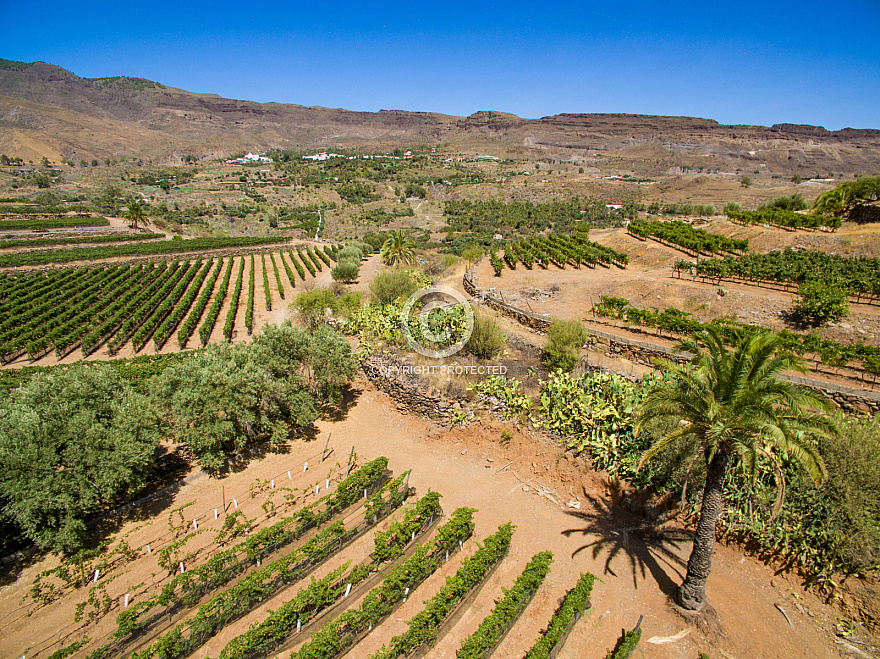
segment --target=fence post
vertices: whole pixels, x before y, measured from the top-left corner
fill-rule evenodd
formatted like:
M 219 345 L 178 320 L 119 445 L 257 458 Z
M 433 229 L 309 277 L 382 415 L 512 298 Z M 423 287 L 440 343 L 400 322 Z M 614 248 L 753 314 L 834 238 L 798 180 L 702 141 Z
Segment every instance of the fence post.
M 322 452 L 322 456 L 321 461 L 322 462 L 325 460 L 327 451 L 330 441 L 331 435 L 332 437 L 332 432 L 328 433 L 328 437 L 324 448 Z

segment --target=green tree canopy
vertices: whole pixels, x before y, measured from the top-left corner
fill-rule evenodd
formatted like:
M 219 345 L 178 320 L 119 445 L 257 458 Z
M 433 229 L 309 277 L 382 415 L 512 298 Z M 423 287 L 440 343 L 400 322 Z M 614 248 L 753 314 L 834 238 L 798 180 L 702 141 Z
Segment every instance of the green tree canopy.
M 285 379 L 291 396 L 297 388 L 304 385 L 308 392 L 318 400 L 336 403 L 341 399 L 346 384 L 352 379 L 360 366 L 344 336 L 325 323 L 309 331 L 305 331 L 293 326 L 289 320 L 279 326 L 266 324 L 251 346 L 256 359 L 268 369 L 274 378 Z M 336 298 L 336 310 L 345 303 L 344 299 Z
M 386 305 L 405 301 L 415 292 L 419 289 L 419 285 L 407 270 L 384 269 L 376 275 L 369 285 L 370 301 L 376 304 Z
M 317 419 L 323 401 L 335 402 L 341 399 L 343 388 L 357 370 L 358 364 L 344 338 L 330 327 L 322 326 L 310 332 L 293 327 L 289 321 L 280 326 L 267 325 L 251 344 L 212 344 L 205 350 L 166 369 L 153 384 L 152 391 L 157 407 L 161 409 L 177 441 L 187 446 L 208 471 L 223 471 L 229 458 L 239 454 L 252 442 L 267 440 L 275 445 L 286 441 L 292 428 L 308 425 Z
M 550 371 L 561 369 L 566 372 L 571 372 L 579 362 L 580 351 L 588 337 L 586 330 L 579 321 L 553 318 L 548 329 L 547 336 L 543 350 L 543 362 L 546 368 Z
M 337 299 L 334 293 L 330 289 L 324 288 L 315 288 L 315 289 L 301 293 L 296 297 L 292 305 L 306 325 L 313 328 L 321 324 L 325 317 L 326 309 L 331 309 L 331 313 L 336 310 Z
M 356 280 L 359 276 L 360 264 L 357 260 L 344 258 L 339 260 L 337 264 L 331 269 L 331 276 L 335 281 L 346 282 L 351 282 Z
M 847 316 L 849 312 L 848 304 L 850 291 L 840 281 L 811 279 L 801 284 L 798 289 L 798 299 L 795 305 L 795 311 L 807 322 L 818 325 L 837 321 Z
M 73 551 L 81 547 L 86 531 L 85 518 L 103 506 L 142 487 L 153 469 L 155 448 L 160 437 L 158 418 L 147 398 L 133 391 L 111 366 L 78 365 L 67 369 L 37 374 L 0 404 L 0 495 L 5 503 L 3 512 L 14 520 L 28 537 L 40 545 L 55 550 Z

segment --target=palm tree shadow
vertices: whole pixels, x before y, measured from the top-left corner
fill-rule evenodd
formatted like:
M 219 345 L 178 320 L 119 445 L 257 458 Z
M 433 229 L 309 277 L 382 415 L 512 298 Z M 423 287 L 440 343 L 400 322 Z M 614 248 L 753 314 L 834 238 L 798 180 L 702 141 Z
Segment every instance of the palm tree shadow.
M 577 535 L 599 537 L 583 545 L 572 553 L 572 559 L 583 551 L 591 550 L 593 559 L 598 559 L 604 552 L 605 556 L 604 573 L 617 576 L 611 566 L 617 556 L 626 554 L 632 572 L 634 588 L 638 588 L 639 578 L 645 579 L 648 571 L 662 592 L 670 597 L 674 597 L 678 587 L 670 572 L 679 580 L 683 579 L 685 562 L 680 557 L 678 551 L 683 544 L 692 541 L 690 534 L 680 529 L 660 529 L 644 521 L 633 523 L 615 512 L 610 506 L 599 500 L 591 499 L 596 512 L 570 510 L 565 512 L 586 522 L 582 528 L 569 529 L 562 532 L 566 537 Z

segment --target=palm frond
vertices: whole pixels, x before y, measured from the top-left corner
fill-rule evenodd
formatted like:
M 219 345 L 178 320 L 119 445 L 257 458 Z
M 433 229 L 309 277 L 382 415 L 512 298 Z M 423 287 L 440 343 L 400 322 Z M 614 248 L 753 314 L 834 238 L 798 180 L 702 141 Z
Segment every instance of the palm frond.
M 837 434 L 835 422 L 829 415 L 831 403 L 819 393 L 810 391 L 781 376 L 787 371 L 801 371 L 805 364 L 800 357 L 780 350 L 781 341 L 777 335 L 764 333 L 746 337 L 733 350 L 727 349 L 715 327 L 678 342 L 677 349 L 689 351 L 693 356 L 688 364 L 662 363 L 670 377 L 649 390 L 635 416 L 636 427 L 640 429 L 652 418 L 664 417 L 684 420 L 688 423 L 659 440 L 644 453 L 638 467 L 678 440 L 686 439 L 704 451 L 709 460 L 720 450 L 737 456 L 753 478 L 760 460 L 769 460 L 776 474 L 781 498 L 786 486 L 773 451 L 780 451 L 802 463 L 817 485 L 827 476 L 826 469 L 811 437 Z M 773 509 L 776 515 L 781 505 L 781 499 L 777 499 Z

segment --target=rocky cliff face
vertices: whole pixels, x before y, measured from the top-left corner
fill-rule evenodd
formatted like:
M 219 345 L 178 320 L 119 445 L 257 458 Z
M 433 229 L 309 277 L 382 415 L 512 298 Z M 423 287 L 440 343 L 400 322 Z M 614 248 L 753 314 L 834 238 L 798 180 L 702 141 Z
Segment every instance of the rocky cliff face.
M 138 78 L 83 79 L 60 67 L 40 62 L 30 64 L 0 61 L 0 151 L 29 158 L 45 155 L 58 157 L 104 157 L 125 153 L 164 159 L 177 152 L 220 155 L 236 150 L 296 145 L 309 147 L 360 146 L 377 148 L 449 142 L 461 150 L 519 157 L 549 157 L 576 160 L 599 152 L 626 158 L 633 162 L 694 157 L 707 158 L 706 165 L 750 169 L 762 163 L 775 172 L 828 173 L 872 173 L 880 170 L 880 129 L 829 131 L 823 128 L 780 123 L 770 127 L 724 125 L 710 119 L 620 114 L 564 114 L 528 120 L 504 112 L 482 111 L 465 118 L 434 113 L 385 110 L 374 113 L 276 103 L 259 103 L 193 93 Z

